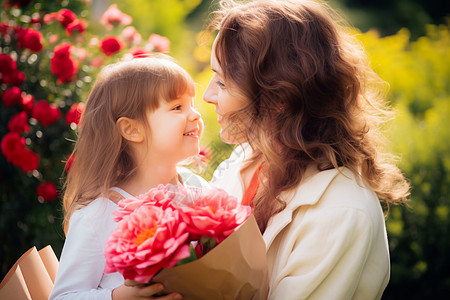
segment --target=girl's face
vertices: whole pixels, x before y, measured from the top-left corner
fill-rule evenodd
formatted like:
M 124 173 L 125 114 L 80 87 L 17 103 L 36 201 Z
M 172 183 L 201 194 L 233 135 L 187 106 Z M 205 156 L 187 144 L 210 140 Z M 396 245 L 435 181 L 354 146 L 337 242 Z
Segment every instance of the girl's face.
M 148 144 L 149 153 L 157 160 L 163 160 L 173 162 L 180 162 L 199 153 L 199 142 L 203 128 L 203 123 L 200 113 L 195 110 L 193 106 L 193 97 L 188 92 L 179 98 L 168 102 L 161 101 L 159 107 L 154 111 L 148 113 L 147 120 L 150 127 L 150 136 Z
M 220 136 L 223 141 L 227 143 L 240 143 L 244 142 L 241 132 L 242 132 L 241 124 L 235 124 L 227 120 L 227 114 L 234 112 L 244 107 L 248 101 L 246 98 L 239 93 L 239 88 L 234 83 L 224 80 L 222 69 L 219 64 L 215 54 L 215 49 L 216 41 L 215 41 L 212 48 L 211 61 L 211 67 L 214 72 L 214 74 L 210 81 L 208 86 L 203 95 L 203 99 L 208 103 L 215 105 L 215 110 L 218 115 L 218 122 L 221 128 Z

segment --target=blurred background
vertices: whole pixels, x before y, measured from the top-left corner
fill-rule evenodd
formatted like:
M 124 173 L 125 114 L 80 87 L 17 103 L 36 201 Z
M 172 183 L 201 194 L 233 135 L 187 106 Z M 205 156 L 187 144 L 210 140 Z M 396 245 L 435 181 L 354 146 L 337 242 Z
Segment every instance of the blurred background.
M 64 240 L 62 207 L 59 192 L 62 186 L 64 170 L 70 167 L 70 155 L 83 103 L 99 69 L 103 65 L 145 53 L 163 52 L 171 55 L 190 72 L 197 84 L 196 104 L 206 124 L 202 143 L 204 147 L 193 168 L 209 180 L 216 165 L 229 156 L 232 147 L 220 142 L 215 112 L 201 98 L 212 74 L 209 66 L 210 48 L 214 37 L 204 32 L 205 21 L 216 4 L 208 0 L 129 0 L 113 1 L 99 0 L 17 1 L 3 1 L 1 8 L 0 57 L 0 135 L 2 151 L 0 155 L 0 278 L 4 276 L 21 254 L 34 245 L 39 249 L 50 244 L 59 258 Z M 450 198 L 450 128 L 447 124 L 450 116 L 450 2 L 442 0 L 329 0 L 329 4 L 340 11 L 354 28 L 354 32 L 364 45 L 374 70 L 390 84 L 389 99 L 396 112 L 396 118 L 385 125 L 385 131 L 391 142 L 389 150 L 398 155 L 400 167 L 412 184 L 410 206 L 391 207 L 387 221 L 392 266 L 391 279 L 382 299 L 447 299 L 450 294 Z

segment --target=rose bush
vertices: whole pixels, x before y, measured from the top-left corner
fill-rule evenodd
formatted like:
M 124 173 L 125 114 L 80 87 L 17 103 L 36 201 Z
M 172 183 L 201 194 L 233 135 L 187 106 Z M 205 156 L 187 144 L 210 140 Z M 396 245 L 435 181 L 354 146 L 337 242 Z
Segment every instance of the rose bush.
M 148 55 L 160 49 L 166 53 L 170 44 L 167 39 L 164 47 L 159 45 L 164 38 L 154 39 L 155 45 L 145 38 L 130 24 L 134 21 L 112 5 L 105 13 L 101 23 L 92 26 L 87 21 L 89 0 L 54 1 L 6 1 L 0 13 L 0 140 L 1 144 L 0 159 L 0 204 L 2 215 L 0 230 L 2 244 L 0 248 L 1 270 L 3 276 L 17 258 L 33 244 L 39 248 L 50 243 L 58 254 L 62 246 L 61 211 L 58 195 L 62 185 L 62 175 L 70 169 L 70 163 L 75 158 L 69 158 L 86 98 L 100 66 L 139 55 Z M 19 234 L 7 234 L 6 228 L 13 226 Z

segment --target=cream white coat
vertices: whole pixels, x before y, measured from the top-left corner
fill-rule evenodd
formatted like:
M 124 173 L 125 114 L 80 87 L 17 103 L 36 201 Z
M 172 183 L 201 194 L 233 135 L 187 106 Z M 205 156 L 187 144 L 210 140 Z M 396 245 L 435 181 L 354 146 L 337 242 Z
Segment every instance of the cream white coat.
M 338 170 L 334 169 L 320 172 L 308 169 L 305 177 L 294 191 L 284 193 L 280 197 L 288 204 L 284 210 L 271 218 L 263 235 L 267 251 L 269 282 L 269 299 L 282 300 L 297 299 L 359 299 L 363 300 L 380 299 L 389 279 L 390 269 L 389 254 L 384 216 L 377 196 L 347 169 Z M 237 148 L 228 159 L 218 167 L 212 181 L 213 186 L 222 188 L 239 199 L 244 195 L 240 172 L 244 158 L 243 148 Z

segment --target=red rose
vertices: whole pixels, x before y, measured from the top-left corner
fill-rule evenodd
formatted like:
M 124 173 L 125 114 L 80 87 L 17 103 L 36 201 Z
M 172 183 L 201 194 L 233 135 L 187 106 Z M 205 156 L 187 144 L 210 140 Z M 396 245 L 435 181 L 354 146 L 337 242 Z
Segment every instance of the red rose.
M 56 199 L 58 195 L 58 192 L 55 186 L 52 182 L 47 182 L 43 183 L 37 187 L 37 194 L 39 199 L 43 202 L 50 202 Z
M 66 27 L 74 21 L 75 21 L 77 17 L 75 13 L 74 13 L 68 9 L 61 9 L 58 13 L 58 19 L 63 27 L 68 28 Z
M 163 36 L 161 36 L 157 34 L 151 34 L 148 41 L 151 43 L 156 50 L 157 51 L 162 53 L 166 53 L 170 51 L 170 43 L 169 39 Z
M 39 159 L 38 155 L 34 153 L 25 147 L 25 139 L 15 132 L 10 132 L 4 136 L 1 142 L 1 150 L 7 161 L 14 165 L 22 168 L 23 172 L 31 171 L 38 168 L 39 163 Z
M 54 105 L 50 105 L 48 101 L 44 100 L 40 100 L 34 107 L 32 113 L 32 117 L 38 120 L 43 126 L 47 126 L 52 124 L 58 121 L 58 120 L 62 115 L 62 114 L 58 108 Z
M 29 148 L 23 147 L 25 148 L 18 149 L 15 161 L 13 161 L 13 165 L 21 167 L 24 173 L 37 169 L 39 165 L 39 156 L 28 149 Z
M 5 74 L 9 73 L 13 71 L 17 68 L 16 66 L 16 62 L 7 54 L 0 54 L 0 73 Z
M 74 123 L 78 125 L 81 115 L 83 112 L 85 107 L 85 103 L 74 103 L 71 107 L 66 115 L 66 117 L 65 119 L 67 124 L 69 124 Z
M 22 94 L 21 108 L 28 114 L 31 115 L 34 104 L 34 98 L 32 95 L 26 94 Z
M 12 71 L 13 72 L 3 74 L 3 83 L 8 84 L 14 86 L 20 86 L 25 80 L 25 73 L 17 69 L 16 69 Z
M 20 134 L 20 133 L 29 131 L 28 118 L 28 116 L 25 110 L 14 115 L 8 123 L 7 128 L 12 132 L 16 132 Z
M 119 41 L 116 37 L 111 36 L 109 37 L 105 37 L 101 42 L 101 46 L 100 44 L 101 51 L 107 55 L 108 56 L 110 56 L 116 53 L 121 50 L 122 47 L 120 42 Z
M 9 107 L 22 102 L 22 92 L 20 88 L 16 87 L 11 87 L 3 92 L 2 99 L 4 103 L 5 106 Z
M 72 45 L 69 43 L 62 43 L 54 48 L 54 57 L 50 61 L 50 69 L 54 75 L 58 76 L 57 83 L 59 84 L 63 82 L 70 82 L 75 74 L 78 72 L 78 68 L 79 62 L 70 56 L 71 52 Z
M 66 32 L 67 36 L 71 36 L 74 30 L 76 30 L 80 33 L 84 32 L 87 27 L 87 24 L 85 20 L 83 19 L 76 19 L 76 20 L 69 24 L 66 28 Z
M 17 37 L 19 44 L 19 46 L 25 48 L 29 49 L 34 52 L 38 52 L 42 50 L 43 48 L 42 41 L 43 37 L 41 33 L 39 31 L 29 28 L 23 29 L 18 27 L 17 32 Z
M 3 138 L 1 142 L 1 150 L 3 154 L 8 162 L 13 162 L 19 149 L 25 148 L 25 139 L 22 137 L 16 132 L 11 132 L 6 134 Z

